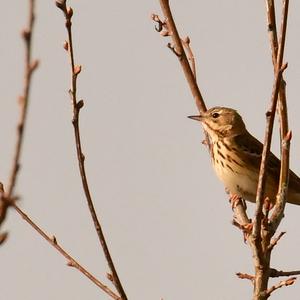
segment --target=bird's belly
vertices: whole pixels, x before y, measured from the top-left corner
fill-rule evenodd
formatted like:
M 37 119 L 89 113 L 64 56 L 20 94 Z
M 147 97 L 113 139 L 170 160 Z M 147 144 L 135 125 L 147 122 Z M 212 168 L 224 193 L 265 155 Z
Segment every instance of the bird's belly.
M 225 161 L 220 158 L 215 160 L 214 164 L 214 169 L 218 177 L 223 183 L 228 190 L 233 194 L 237 195 L 248 201 L 255 202 L 255 198 L 257 187 L 257 183 L 258 177 L 249 170 L 241 165 L 233 164 Z

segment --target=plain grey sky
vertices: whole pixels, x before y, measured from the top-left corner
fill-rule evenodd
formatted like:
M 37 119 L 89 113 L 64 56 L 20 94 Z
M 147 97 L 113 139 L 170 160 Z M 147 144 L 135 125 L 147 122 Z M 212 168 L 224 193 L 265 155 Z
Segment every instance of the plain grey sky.
M 249 282 L 238 280 L 234 272 L 252 272 L 251 252 L 243 242 L 241 233 L 231 225 L 232 213 L 223 187 L 213 172 L 207 150 L 200 144 L 203 136 L 200 126 L 185 117 L 197 112 L 177 58 L 166 48 L 167 38 L 160 37 L 150 19 L 151 12 L 160 13 L 158 1 L 67 1 L 74 9 L 73 27 L 76 61 L 84 67 L 78 81 L 78 95 L 85 100 L 86 105 L 81 114 L 82 135 L 87 171 L 96 208 L 106 235 L 110 249 L 129 299 L 192 299 L 233 300 L 250 298 L 252 288 Z M 50 234 L 55 234 L 60 244 L 105 283 L 106 264 L 100 251 L 81 187 L 76 158 L 71 120 L 71 106 L 67 91 L 69 87 L 69 67 L 68 58 L 62 46 L 66 36 L 63 17 L 52 1 L 37 1 L 36 24 L 33 38 L 34 56 L 40 60 L 40 66 L 34 75 L 21 170 L 17 190 L 21 197 L 20 206 L 43 228 Z M 273 79 L 273 72 L 267 32 L 264 1 L 171 1 L 176 22 L 182 35 L 189 34 L 197 61 L 198 81 L 208 106 L 222 105 L 236 108 L 242 114 L 250 132 L 262 139 L 265 126 L 264 113 L 269 104 Z M 67 267 L 64 259 L 32 230 L 15 212 L 11 211 L 3 228 L 10 232 L 9 240 L 0 248 L 1 282 L 1 300 L 106 299 L 106 295 L 74 269 Z M 1 26 L 0 31 L 1 99 L 0 124 L 1 143 L 0 152 L 0 180 L 7 184 L 15 138 L 15 130 L 18 114 L 17 98 L 22 88 L 24 46 L 19 34 L 27 19 L 27 1 L 5 1 L 0 12 Z M 295 172 L 300 174 L 299 96 L 300 78 L 299 1 L 291 1 L 285 59 L 289 64 L 286 74 L 290 123 L 293 133 L 291 164 Z M 300 269 L 299 207 L 288 205 L 281 227 L 287 234 L 273 252 L 273 267 L 285 270 Z M 300 286 L 298 282 L 294 286 L 277 291 L 271 299 L 298 298 Z M 274 152 L 279 153 L 275 143 Z

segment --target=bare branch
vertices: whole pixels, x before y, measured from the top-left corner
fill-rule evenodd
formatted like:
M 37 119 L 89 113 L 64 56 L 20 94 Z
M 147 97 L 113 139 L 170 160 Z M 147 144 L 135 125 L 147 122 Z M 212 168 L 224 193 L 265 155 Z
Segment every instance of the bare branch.
M 276 246 L 278 242 L 286 232 L 281 232 L 277 237 L 272 239 L 268 247 L 268 250 L 271 251 L 272 251 L 275 246 Z
M 78 262 L 59 245 L 55 236 L 51 237 L 46 234 L 36 223 L 34 223 L 30 217 L 14 203 L 10 203 L 10 206 L 14 207 L 14 208 L 19 215 L 35 230 L 50 244 L 63 256 L 67 259 L 67 264 L 75 268 L 88 278 L 96 285 L 100 288 L 107 294 L 111 297 L 116 300 L 120 300 L 120 297 L 117 295 L 109 288 L 101 282 L 84 267 Z
M 292 135 L 288 128 L 288 120 L 286 100 L 284 96 L 281 100 L 280 111 L 281 139 L 281 162 L 280 177 L 278 189 L 278 194 L 275 205 L 273 213 L 271 217 L 271 224 L 273 232 L 275 232 L 280 223 L 283 216 L 286 200 L 287 191 L 289 176 L 289 160 L 290 142 Z M 277 56 L 277 64 L 282 63 L 286 33 L 288 12 L 289 0 L 283 0 L 282 21 L 281 26 L 279 48 Z
M 201 112 L 206 111 L 206 106 L 196 81 L 195 73 L 192 69 L 190 65 L 186 54 L 183 47 L 182 41 L 178 33 L 171 11 L 168 0 L 160 0 L 160 5 L 164 15 L 166 21 L 165 22 L 167 29 L 168 35 L 170 35 L 173 41 L 174 46 L 174 50 L 178 55 L 179 60 L 190 88 L 198 109 L 200 113 Z
M 274 278 L 277 277 L 287 276 L 300 275 L 300 270 L 292 271 L 279 271 L 273 268 L 270 268 L 270 277 Z
M 264 191 L 266 179 L 266 168 L 268 156 L 270 152 L 270 148 L 271 144 L 273 128 L 275 113 L 277 103 L 279 87 L 282 73 L 286 69 L 287 65 L 286 63 L 283 67 L 279 68 L 275 77 L 273 88 L 270 108 L 266 115 L 267 119 L 264 144 L 260 169 L 258 184 L 256 200 L 256 204 L 255 219 L 253 229 L 253 235 L 256 242 L 256 247 L 259 252 L 262 252 L 261 245 L 261 224 L 263 216 L 262 210 L 264 201 Z
M 120 281 L 107 245 L 104 234 L 96 213 L 90 192 L 88 181 L 85 169 L 85 157 L 82 150 L 80 131 L 79 121 L 79 117 L 80 111 L 84 104 L 83 100 L 77 101 L 77 77 L 81 71 L 81 66 L 75 64 L 73 45 L 72 32 L 72 23 L 73 9 L 66 6 L 66 1 L 56 1 L 57 7 L 63 11 L 66 20 L 65 25 L 67 30 L 68 36 L 68 42 L 64 44 L 64 48 L 68 50 L 69 55 L 71 64 L 71 87 L 69 91 L 70 97 L 72 102 L 73 110 L 73 117 L 72 122 L 74 130 L 76 145 L 77 155 L 81 178 L 83 187 L 88 205 L 100 243 L 102 247 L 104 254 L 113 277 L 113 281 L 112 281 L 119 293 L 121 298 L 124 300 L 128 299 Z
M 245 273 L 241 273 L 240 272 L 236 273 L 237 277 L 241 279 L 245 279 L 250 280 L 253 284 L 253 282 L 255 278 L 255 276 Z
M 25 43 L 25 71 L 24 84 L 22 96 L 19 97 L 20 113 L 20 117 L 19 122 L 17 126 L 17 138 L 14 157 L 12 169 L 6 195 L 7 199 L 11 197 L 13 193 L 17 178 L 17 174 L 20 168 L 20 157 L 21 153 L 24 134 L 25 122 L 26 124 L 27 111 L 29 100 L 29 96 L 31 84 L 31 80 L 33 71 L 37 68 L 38 64 L 38 60 L 32 61 L 31 54 L 32 35 L 35 17 L 34 12 L 35 4 L 35 0 L 29 0 L 29 12 L 28 23 L 27 28 L 23 29 L 22 34 L 23 39 Z
M 268 26 L 269 38 L 272 51 L 272 60 L 274 68 L 275 69 L 277 62 L 278 45 L 277 32 L 276 22 L 275 7 L 274 0 L 266 0 L 267 20 L 268 24 L 266 25 Z
M 196 67 L 195 58 L 192 49 L 190 45 L 190 38 L 188 36 L 183 39 L 181 39 L 181 41 L 184 47 L 187 52 L 187 57 L 189 61 L 193 74 L 194 76 L 196 82 L 197 80 L 196 71 Z
M 280 288 L 285 286 L 289 286 L 295 283 L 295 282 L 297 278 L 295 277 L 291 277 L 286 280 L 281 281 L 277 284 L 273 286 L 269 289 L 267 290 L 266 294 L 266 298 L 268 298 L 271 294 L 272 293 L 276 290 Z
M 10 198 L 13 196 L 14 190 L 16 184 L 19 168 L 20 170 L 20 160 L 22 148 L 24 137 L 24 132 L 27 116 L 28 107 L 32 76 L 38 65 L 38 60 L 32 60 L 32 37 L 35 17 L 34 13 L 35 5 L 35 0 L 29 0 L 29 7 L 28 22 L 27 27 L 23 29 L 21 34 L 25 44 L 25 64 L 24 79 L 22 95 L 19 98 L 20 111 L 19 120 L 17 126 L 17 135 L 12 165 L 11 171 L 9 177 L 9 181 L 7 191 L 5 194 L 3 192 L 0 201 L 0 226 L 4 220 L 6 216 L 8 206 L 6 205 L 7 201 L 4 201 L 3 197 Z M 8 235 L 4 235 L 6 237 L 1 241 L 3 242 Z
M 275 7 L 274 0 L 266 0 L 266 4 L 267 18 L 269 37 L 272 54 L 272 60 L 274 69 L 274 73 L 276 73 L 277 60 L 278 52 L 278 43 L 275 12 Z M 284 78 L 282 77 L 279 93 L 279 100 L 277 109 L 278 109 L 280 128 L 280 134 L 281 140 L 285 136 L 286 132 L 283 132 L 284 125 L 282 124 L 287 121 L 287 115 L 284 115 L 284 111 L 288 110 L 287 109 L 286 94 L 286 84 Z M 284 3 L 283 8 L 288 4 Z M 283 14 L 285 10 L 283 9 Z
M 263 206 L 265 182 L 266 182 L 266 169 L 267 161 L 270 150 L 275 112 L 279 93 L 282 86 L 282 74 L 288 64 L 283 65 L 283 60 L 288 12 L 288 0 L 283 0 L 283 8 L 281 32 L 276 62 L 276 67 L 274 64 L 274 71 L 275 75 L 271 103 L 269 111 L 267 113 L 267 123 L 265 133 L 265 137 L 259 176 L 256 200 L 256 206 L 255 217 L 252 236 L 253 240 L 252 249 L 255 268 L 254 293 L 254 300 L 260 300 L 267 299 L 270 295 L 272 291 L 278 288 L 276 285 L 267 291 L 269 277 L 270 263 L 270 239 L 275 232 L 282 218 L 286 199 L 286 193 L 287 189 L 289 168 L 288 164 L 289 160 L 289 140 L 283 143 L 282 152 L 285 158 L 282 157 L 282 165 L 279 186 L 279 191 L 274 210 L 271 218 L 270 227 L 266 221 L 262 228 L 262 222 L 265 218 L 262 210 Z M 286 127 L 281 130 L 287 130 L 287 112 L 286 105 L 283 105 L 283 117 L 281 114 L 281 126 Z M 275 27 L 275 11 L 273 6 L 274 20 Z M 285 138 L 286 134 L 280 136 Z M 277 45 L 273 45 L 274 50 Z M 282 104 L 284 99 L 280 99 Z M 281 287 L 282 283 L 277 286 Z

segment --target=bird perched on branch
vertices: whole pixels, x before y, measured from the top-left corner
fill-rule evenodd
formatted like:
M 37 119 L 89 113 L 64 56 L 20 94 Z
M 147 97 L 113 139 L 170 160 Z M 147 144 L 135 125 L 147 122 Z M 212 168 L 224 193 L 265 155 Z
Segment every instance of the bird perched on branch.
M 242 118 L 235 109 L 223 107 L 214 107 L 197 116 L 188 116 L 190 118 L 201 122 L 210 139 L 211 147 L 211 158 L 214 169 L 218 177 L 223 183 L 230 194 L 255 203 L 263 145 L 263 144 L 250 134 L 247 130 Z M 275 203 L 278 190 L 279 177 L 280 173 L 280 160 L 272 153 L 270 153 L 266 168 L 266 181 L 264 197 L 268 197 L 271 203 Z M 298 205 L 300 205 L 300 179 L 293 171 L 289 170 L 289 181 L 287 198 L 287 202 Z

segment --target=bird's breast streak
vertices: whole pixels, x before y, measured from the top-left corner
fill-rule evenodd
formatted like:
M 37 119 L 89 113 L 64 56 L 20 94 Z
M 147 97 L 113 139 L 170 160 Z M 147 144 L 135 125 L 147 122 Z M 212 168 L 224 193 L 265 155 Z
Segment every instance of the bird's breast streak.
M 240 196 L 245 198 L 246 194 L 248 194 L 247 190 L 248 191 L 256 190 L 257 184 L 253 177 L 248 169 L 243 166 L 243 162 L 231 151 L 228 151 L 228 148 L 223 146 L 221 142 L 214 144 L 213 151 L 213 163 L 214 169 L 218 177 L 229 190 L 232 194 L 236 194 Z M 250 201 L 253 199 L 249 199 Z

